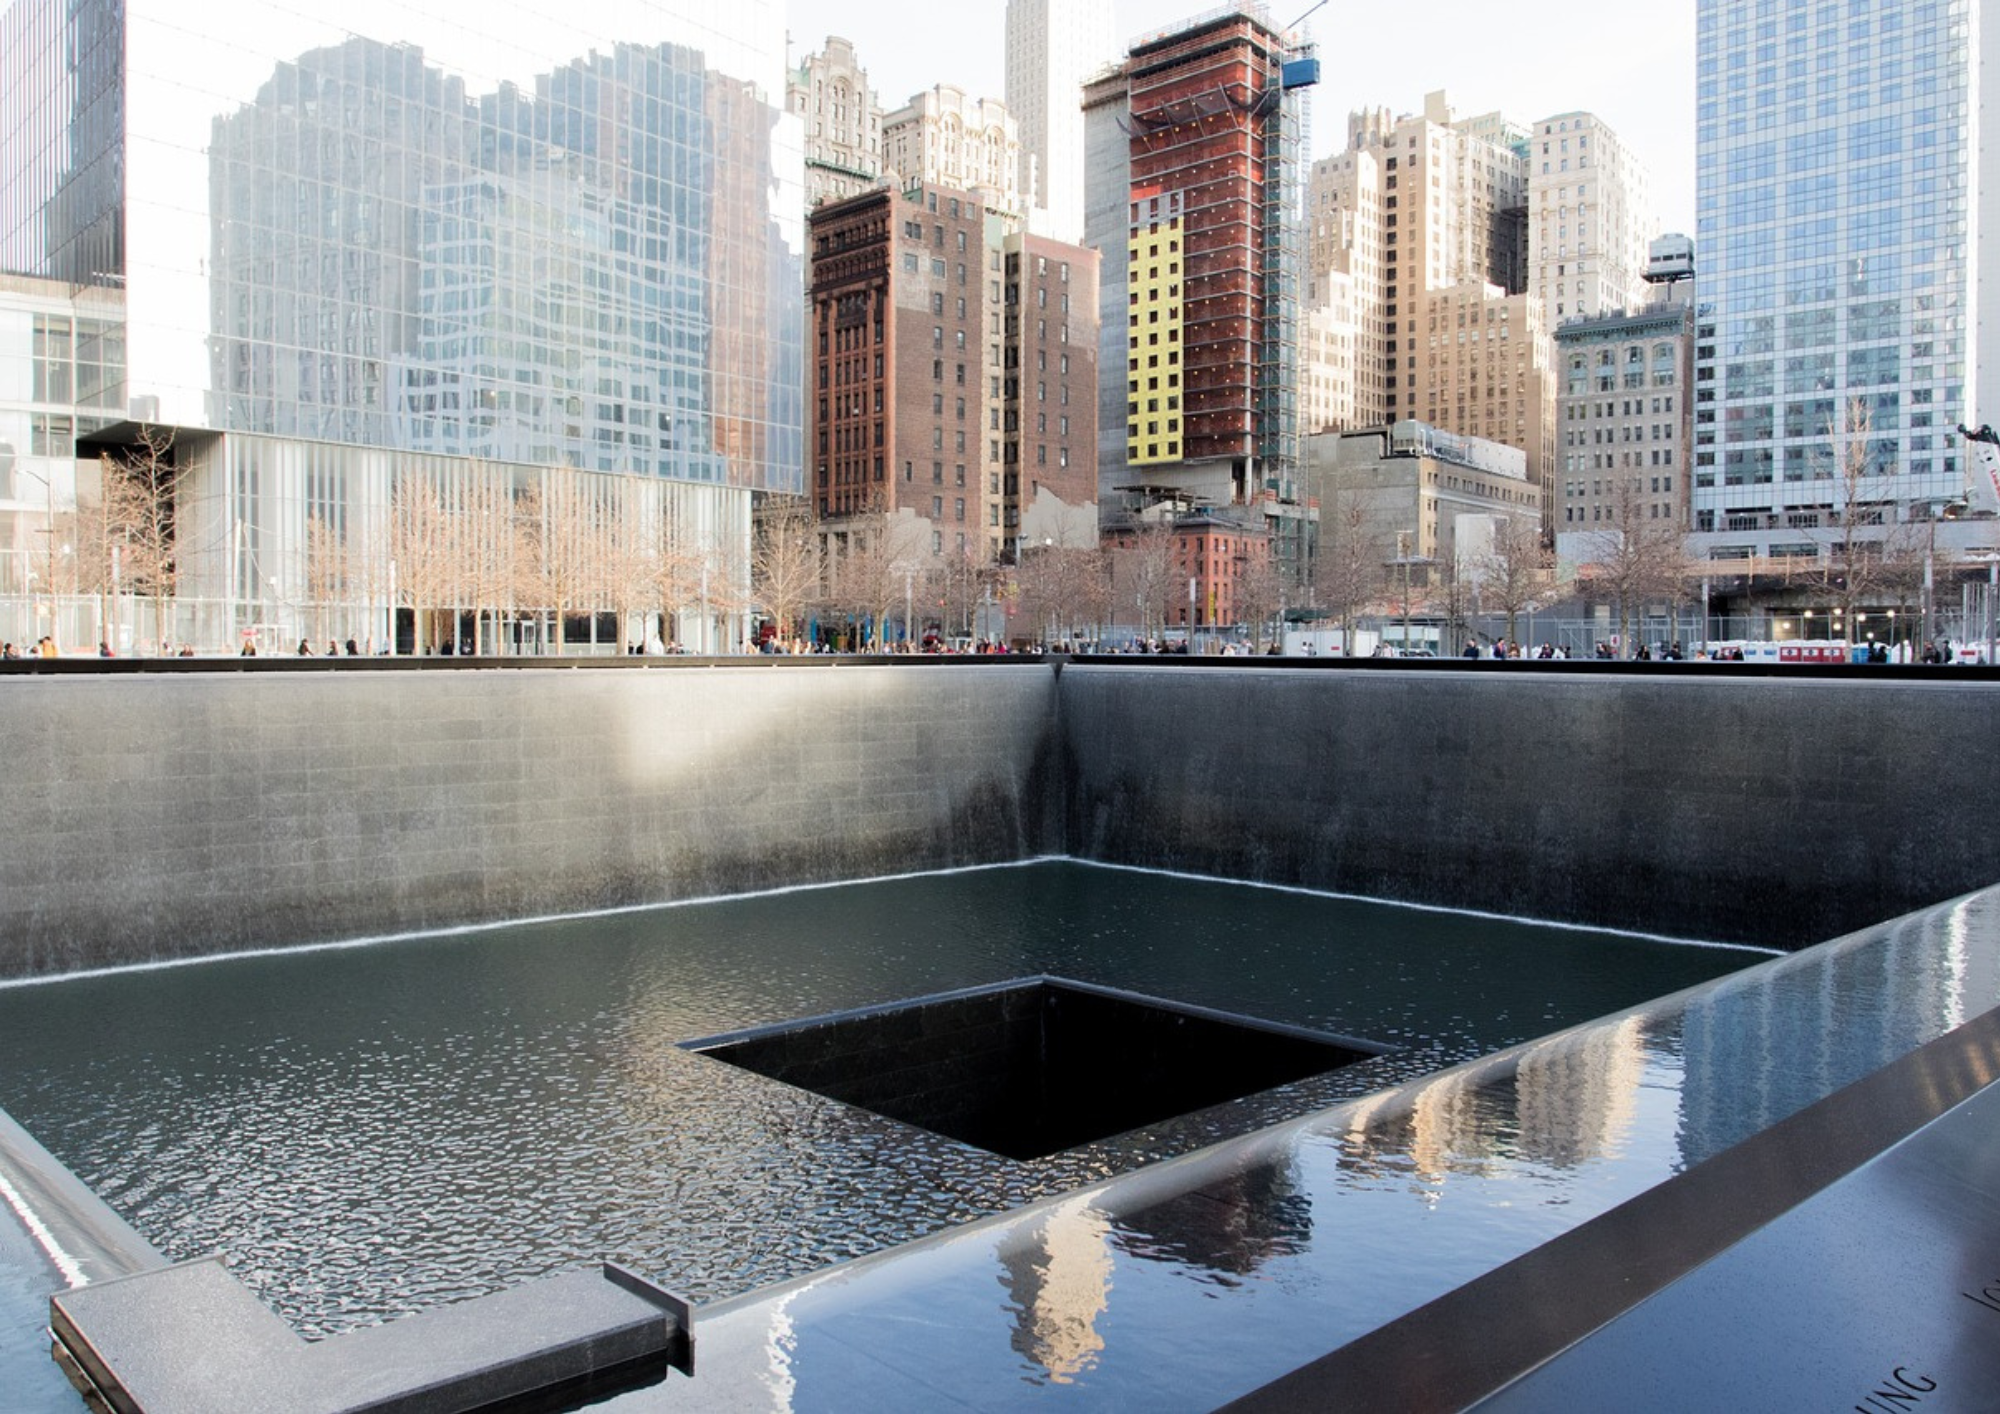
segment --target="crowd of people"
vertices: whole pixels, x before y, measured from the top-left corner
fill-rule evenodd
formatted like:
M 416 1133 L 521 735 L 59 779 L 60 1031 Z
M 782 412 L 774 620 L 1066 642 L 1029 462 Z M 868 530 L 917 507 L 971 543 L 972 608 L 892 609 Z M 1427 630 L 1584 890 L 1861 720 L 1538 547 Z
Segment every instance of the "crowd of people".
M 1222 656 L 1248 656 L 1255 651 L 1247 642 L 1226 641 L 1191 651 L 1188 640 L 1135 637 L 1114 642 L 1067 640 L 1016 647 L 997 639 L 945 639 L 931 633 L 920 641 L 852 649 L 808 638 L 770 638 L 742 643 L 740 652 L 750 655 L 826 656 L 847 652 L 893 655 L 1004 655 L 1023 651 L 1054 654 L 1187 655 L 1192 651 Z M 1631 654 L 1633 662 L 1744 662 L 1747 656 L 1741 644 L 1701 645 L 1689 654 L 1678 641 L 1655 645 L 1640 643 Z M 1464 659 L 1563 661 L 1573 656 L 1566 647 L 1545 640 L 1535 648 L 1503 637 L 1485 645 L 1469 639 L 1460 652 Z M 320 650 L 304 637 L 297 642 L 295 656 L 336 658 L 387 655 L 389 649 L 351 637 L 342 642 L 330 638 Z M 55 659 L 63 656 L 54 638 L 45 635 L 29 646 L 0 642 L 0 660 Z M 678 642 L 664 643 L 655 637 L 625 647 L 630 656 L 683 656 L 691 651 Z M 1883 664 L 1912 661 L 1908 653 L 1893 654 L 1887 644 L 1871 640 L 1858 661 Z M 1926 665 L 1946 665 L 1956 661 L 1950 643 L 1929 643 L 1914 658 Z M 1598 661 L 1616 661 L 1621 656 L 1616 642 L 1599 639 L 1589 655 Z M 161 642 L 156 657 L 197 657 L 192 645 Z M 474 646 L 445 643 L 432 650 L 436 654 L 473 656 Z M 245 657 L 259 656 L 256 639 L 246 635 L 238 652 Z M 107 642 L 98 643 L 97 657 L 116 656 Z M 1403 656 L 1386 644 L 1376 650 L 1377 656 Z M 1272 657 L 1283 650 L 1274 640 L 1263 651 Z M 1318 648 L 1308 641 L 1303 656 L 1317 656 Z

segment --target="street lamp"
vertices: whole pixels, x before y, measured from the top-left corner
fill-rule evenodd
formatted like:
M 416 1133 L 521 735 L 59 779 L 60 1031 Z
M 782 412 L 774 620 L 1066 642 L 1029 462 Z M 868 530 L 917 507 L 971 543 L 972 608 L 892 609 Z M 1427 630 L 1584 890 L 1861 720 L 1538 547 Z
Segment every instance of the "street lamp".
M 1939 518 L 1952 519 L 1967 506 L 1963 499 L 1931 504 L 1928 519 L 1928 540 L 1923 579 L 1923 624 L 1922 641 L 1927 649 L 1934 635 L 1935 600 L 1934 595 L 1935 571 L 1936 529 Z
M 1987 560 L 1986 565 L 1986 667 L 1994 667 L 1994 641 L 2000 634 L 1994 623 L 1994 594 L 2000 594 L 2000 560 Z
M 1410 651 L 1411 617 L 1410 599 L 1411 595 L 1409 549 L 1409 532 L 1397 531 L 1397 550 L 1402 572 L 1402 627 L 1400 652 L 1407 657 Z

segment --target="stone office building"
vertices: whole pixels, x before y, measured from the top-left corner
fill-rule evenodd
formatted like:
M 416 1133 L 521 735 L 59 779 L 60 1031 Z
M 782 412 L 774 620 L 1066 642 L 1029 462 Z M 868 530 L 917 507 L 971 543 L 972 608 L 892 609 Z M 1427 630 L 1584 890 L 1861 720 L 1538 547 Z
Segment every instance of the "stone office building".
M 1558 375 L 1556 495 L 1552 520 L 1559 557 L 1575 563 L 1590 559 L 1589 538 L 1630 528 L 1687 527 L 1692 415 L 1693 307 L 1683 298 L 1641 309 L 1566 322 L 1555 333 Z
M 1010 559 L 1031 529 L 1038 544 L 1093 503 L 1096 259 L 1091 251 L 1019 232 L 1017 222 L 962 190 L 920 183 L 902 192 L 879 190 L 821 207 L 811 217 L 811 493 L 816 514 L 828 522 L 881 514 L 916 516 L 928 525 L 928 554 L 984 564 Z
M 1388 588 L 1392 570 L 1409 565 L 1413 583 L 1424 586 L 1438 566 L 1464 568 L 1492 550 L 1496 530 L 1511 520 L 1539 530 L 1541 492 L 1523 451 L 1494 441 L 1459 435 L 1407 419 L 1387 427 L 1317 435 L 1308 439 L 1309 484 L 1321 511 L 1321 554 L 1381 570 L 1380 587 Z

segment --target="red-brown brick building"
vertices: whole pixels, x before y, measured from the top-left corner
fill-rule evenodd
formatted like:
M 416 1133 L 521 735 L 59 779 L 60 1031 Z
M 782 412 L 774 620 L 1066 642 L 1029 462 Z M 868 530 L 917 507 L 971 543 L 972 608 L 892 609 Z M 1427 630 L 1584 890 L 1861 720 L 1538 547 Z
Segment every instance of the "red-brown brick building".
M 1095 512 L 1096 255 L 1090 250 L 1020 233 L 966 192 L 920 184 L 900 193 L 881 189 L 820 207 L 811 215 L 809 448 L 811 499 L 823 520 L 905 510 L 930 522 L 932 554 L 987 563 L 1011 557 L 1023 535 L 1051 517 L 1051 502 Z

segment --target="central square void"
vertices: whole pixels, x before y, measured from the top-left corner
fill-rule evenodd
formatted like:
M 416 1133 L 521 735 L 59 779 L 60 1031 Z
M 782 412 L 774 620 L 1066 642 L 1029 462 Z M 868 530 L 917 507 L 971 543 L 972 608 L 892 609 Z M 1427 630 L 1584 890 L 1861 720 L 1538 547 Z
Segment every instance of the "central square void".
M 765 1076 L 1011 1158 L 1038 1158 L 1383 1054 L 1385 1047 L 1046 975 L 682 1043 L 688 1048 Z

